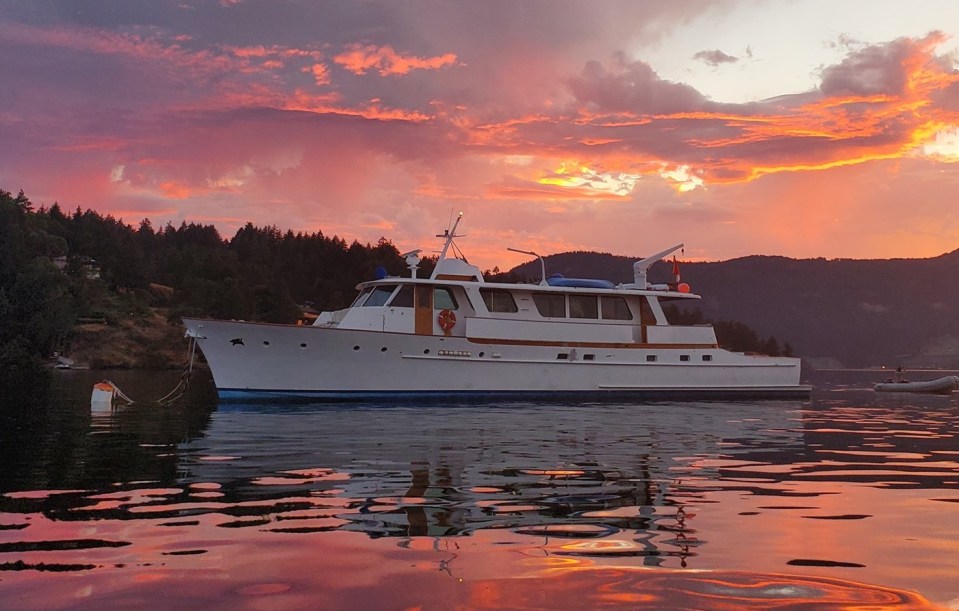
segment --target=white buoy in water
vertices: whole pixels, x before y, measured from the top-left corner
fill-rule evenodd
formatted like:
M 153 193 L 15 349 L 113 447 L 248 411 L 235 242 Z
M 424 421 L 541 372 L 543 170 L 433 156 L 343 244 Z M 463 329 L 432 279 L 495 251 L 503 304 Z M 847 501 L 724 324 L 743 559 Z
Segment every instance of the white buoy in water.
M 103 381 L 94 385 L 91 397 L 91 411 L 107 411 L 111 410 L 115 393 L 115 389 L 112 383 L 108 381 Z

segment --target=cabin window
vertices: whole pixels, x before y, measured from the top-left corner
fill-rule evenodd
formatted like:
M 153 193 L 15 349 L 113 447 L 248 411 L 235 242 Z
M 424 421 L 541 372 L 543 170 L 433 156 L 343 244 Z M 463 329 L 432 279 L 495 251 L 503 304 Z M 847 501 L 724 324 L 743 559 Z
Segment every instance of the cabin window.
M 433 295 L 433 306 L 435 310 L 442 310 L 446 309 L 451 310 L 456 310 L 458 307 L 457 303 L 452 293 L 448 288 L 442 287 L 435 287 Z
M 512 295 L 508 290 L 481 288 L 480 291 L 483 299 L 489 312 L 514 313 L 518 311 L 517 305 Z
M 625 299 L 621 297 L 608 296 L 604 296 L 600 298 L 601 304 L 602 318 L 606 320 L 632 320 L 632 314 Z
M 414 303 L 413 292 L 413 286 L 408 284 L 406 285 L 402 285 L 400 289 L 391 301 L 390 306 L 395 307 L 412 308 Z
M 680 355 L 680 361 L 682 362 L 686 362 L 690 361 L 690 357 L 691 356 L 683 354 L 685 355 Z
M 363 304 L 364 307 L 376 307 L 385 305 L 389 299 L 396 287 L 396 285 L 387 285 L 383 286 L 375 286 L 369 296 Z
M 596 295 L 569 295 L 569 313 L 571 318 L 590 319 L 599 319 Z
M 532 297 L 538 311 L 541 316 L 551 318 L 566 318 L 565 297 L 561 294 L 539 293 L 534 293 Z
M 649 362 L 656 362 L 657 360 L 657 355 L 649 354 L 647 355 L 646 356 L 646 361 Z
M 704 355 L 702 355 L 702 360 L 705 361 L 712 361 L 712 355 L 706 354 Z

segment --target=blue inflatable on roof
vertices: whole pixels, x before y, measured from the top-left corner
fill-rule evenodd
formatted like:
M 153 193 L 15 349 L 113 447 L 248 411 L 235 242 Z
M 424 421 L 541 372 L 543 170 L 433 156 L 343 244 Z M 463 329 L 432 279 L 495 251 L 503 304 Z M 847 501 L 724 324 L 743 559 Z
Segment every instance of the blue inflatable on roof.
M 611 281 L 599 279 L 565 278 L 560 274 L 556 274 L 547 279 L 547 285 L 559 287 L 588 288 L 611 289 L 616 287 Z

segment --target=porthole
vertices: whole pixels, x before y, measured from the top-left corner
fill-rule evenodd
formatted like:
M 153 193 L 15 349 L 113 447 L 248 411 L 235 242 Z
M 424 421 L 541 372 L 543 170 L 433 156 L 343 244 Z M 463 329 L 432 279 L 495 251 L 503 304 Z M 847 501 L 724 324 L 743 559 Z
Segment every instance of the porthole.
M 263 343 L 264 346 L 269 346 L 270 344 L 270 342 L 266 340 L 264 340 Z
M 427 355 L 431 352 L 430 351 L 429 349 L 424 349 L 423 353 Z
M 386 352 L 388 350 L 385 346 L 381 348 L 381 352 Z
M 356 351 L 360 350 L 360 346 L 359 345 L 355 345 L 353 348 L 354 351 Z
M 305 343 L 300 343 L 299 345 L 301 349 L 305 349 L 307 346 L 307 344 Z
M 483 357 L 485 356 L 485 352 L 483 352 L 481 351 L 478 356 L 482 358 Z

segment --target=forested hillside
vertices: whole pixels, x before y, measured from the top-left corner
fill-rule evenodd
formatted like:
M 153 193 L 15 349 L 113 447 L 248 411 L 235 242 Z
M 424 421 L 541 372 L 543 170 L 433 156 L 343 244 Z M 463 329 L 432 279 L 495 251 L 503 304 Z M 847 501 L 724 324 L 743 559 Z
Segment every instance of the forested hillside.
M 77 322 L 116 324 L 133 320 L 148 326 L 159 310 L 172 321 L 186 315 L 291 323 L 303 312 L 299 305 L 312 303 L 316 309 L 344 308 L 354 298 L 356 282 L 374 277 L 376 268 L 382 266 L 395 275 L 406 267 L 395 247 L 385 239 L 372 246 L 318 233 L 304 234 L 247 224 L 230 239 L 224 239 L 213 226 L 192 223 L 154 228 L 147 219 L 135 226 L 90 210 L 67 213 L 57 205 L 36 208 L 22 192 L 16 195 L 0 189 L 0 365 L 11 379 L 16 371 L 33 372 L 37 364 L 55 352 L 67 349 Z

